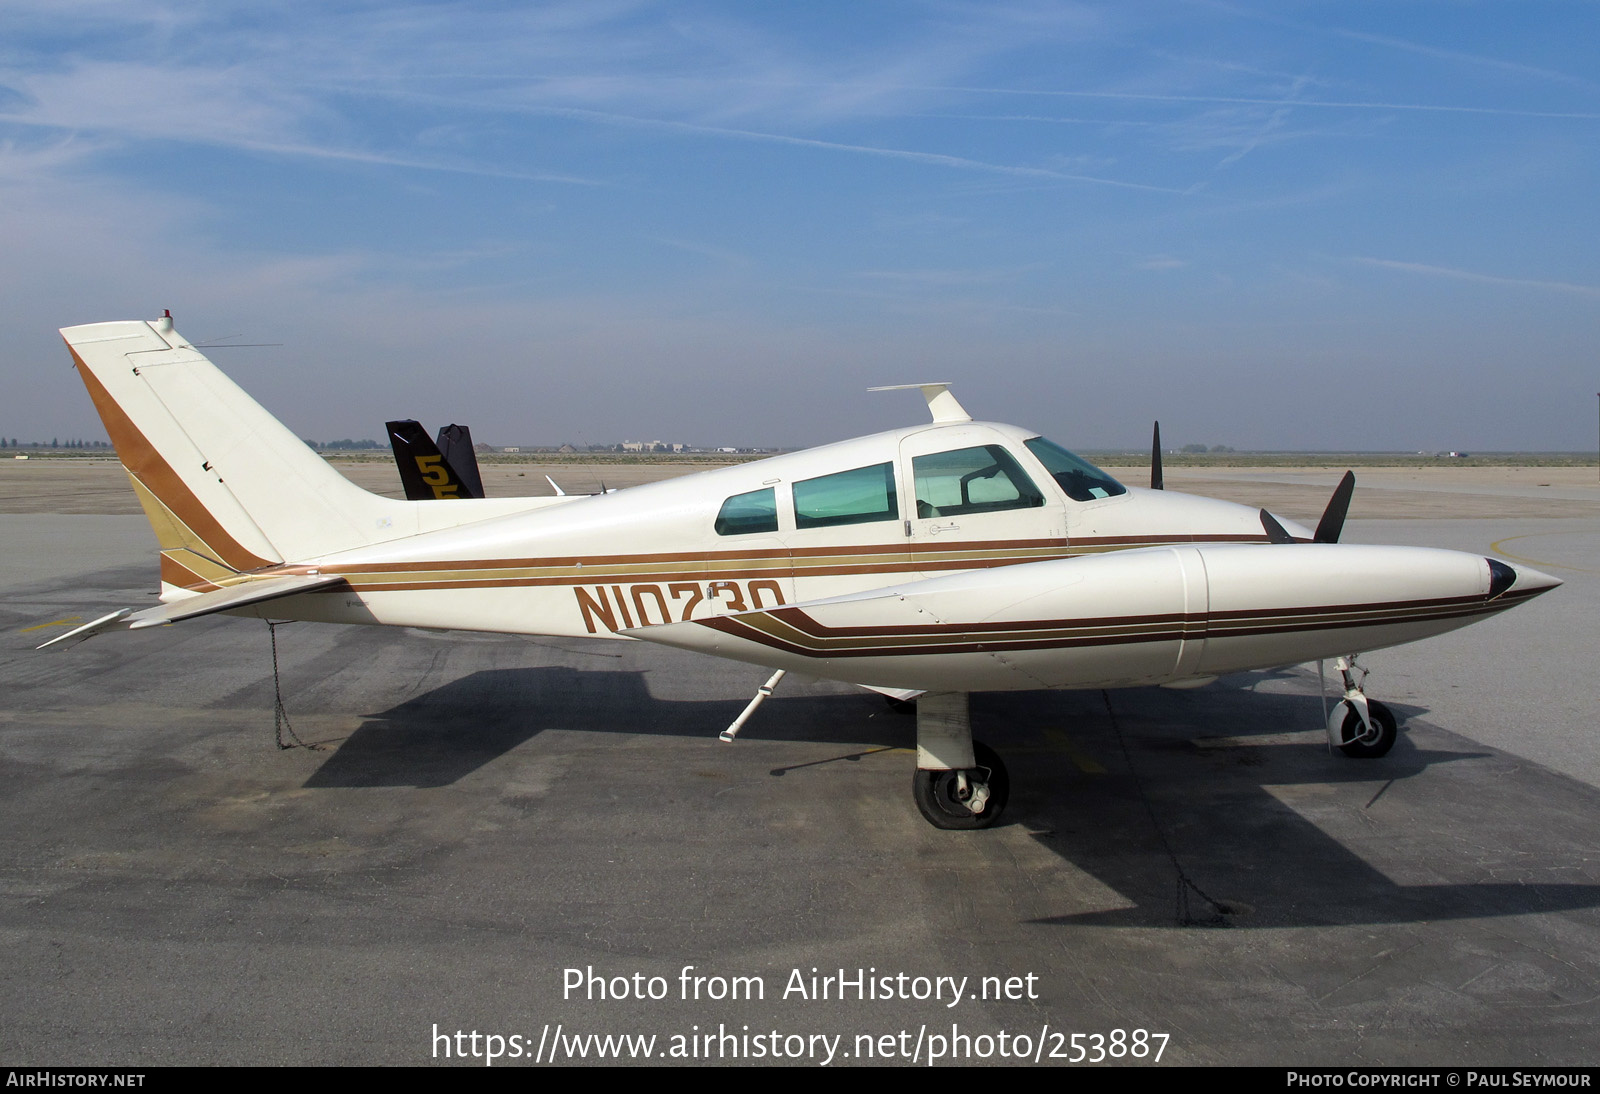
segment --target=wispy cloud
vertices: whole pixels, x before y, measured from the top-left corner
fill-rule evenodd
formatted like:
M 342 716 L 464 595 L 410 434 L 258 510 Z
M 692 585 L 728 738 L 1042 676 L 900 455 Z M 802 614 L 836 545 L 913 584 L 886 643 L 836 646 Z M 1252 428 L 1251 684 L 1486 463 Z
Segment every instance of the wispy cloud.
M 526 171 L 482 165 L 459 161 L 433 161 L 391 154 L 304 144 L 235 140 L 222 143 L 241 150 L 273 155 L 333 160 L 435 172 L 520 181 L 591 186 L 607 185 L 603 181 L 572 175 L 549 172 Z
M 1549 291 L 1592 298 L 1600 298 L 1600 286 L 1539 279 L 1513 278 L 1448 267 L 1356 256 L 1350 260 L 1362 264 L 1405 272 L 1477 283 Z
M 1274 131 L 1280 129 L 1290 115 L 1291 108 L 1288 104 L 1273 109 L 1236 149 L 1219 162 L 1214 170 L 1230 166 L 1244 158 L 1265 142 Z M 1293 90 L 1297 91 L 1305 84 L 1305 80 L 1297 80 Z
M 1408 112 L 1600 121 L 1600 111 L 1545 110 L 1452 103 L 1430 103 L 1399 100 L 1285 97 L 1281 95 L 1197 94 L 1047 87 L 1012 87 L 955 83 L 858 84 L 841 80 L 790 79 L 664 75 L 642 78 L 513 76 L 443 75 L 433 79 L 512 82 L 524 87 L 539 87 L 541 98 L 650 101 L 663 106 L 688 106 L 714 99 L 726 102 L 730 89 L 779 89 L 803 94 L 813 103 L 820 92 L 834 97 L 831 101 L 855 104 L 845 117 L 860 118 L 917 116 L 962 118 L 960 114 L 925 113 L 903 102 L 890 109 L 877 99 L 892 94 L 902 99 L 912 93 L 943 96 L 968 95 L 1042 99 L 1082 99 L 1112 102 L 1181 105 L 1235 105 L 1269 107 L 1302 107 L 1333 110 Z M 1135 119 L 1080 119 L 1038 116 L 1013 116 L 1018 120 L 1073 122 L 1102 120 L 1118 124 L 1161 124 Z M 741 107 L 739 113 L 755 112 Z
M 1026 89 L 995 87 L 966 86 L 934 89 L 984 95 L 1049 98 L 1076 98 L 1112 101 L 1184 104 L 1221 104 L 1275 107 L 1299 107 L 1348 110 L 1372 110 L 1580 120 L 1600 120 L 1600 112 L 1570 111 L 1549 111 L 1464 105 L 1383 101 L 1320 99 L 1223 95 L 1201 95 L 1088 90 Z
M 1189 0 L 1198 6 L 1203 6 L 1241 18 L 1287 28 L 1314 35 L 1330 36 L 1429 57 L 1447 62 L 1592 89 L 1596 87 L 1595 82 L 1551 69 L 1404 39 L 1397 37 L 1335 26 L 1319 25 L 1284 17 L 1273 12 L 1258 11 L 1218 0 Z
M 162 67 L 120 62 L 80 62 L 58 73 L 13 76 L 14 96 L 0 106 L 0 121 L 67 134 L 115 135 L 126 139 L 226 147 L 254 153 L 331 160 L 527 181 L 593 185 L 597 181 L 566 173 L 516 169 L 474 163 L 466 159 L 438 160 L 304 139 L 307 122 L 324 114 L 323 108 L 303 96 L 261 86 L 257 74 L 215 70 L 170 71 Z
M 1323 33 L 1446 61 L 1495 70 L 1520 76 L 1529 76 L 1590 90 L 1597 86 L 1593 81 L 1545 68 L 1447 49 L 1388 36 L 1340 28 L 1323 28 Z
M 610 125 L 633 127 L 685 134 L 778 144 L 901 160 L 954 169 L 976 171 L 1028 178 L 1092 184 L 1144 191 L 1174 194 L 1186 192 L 1177 188 L 1113 178 L 1064 172 L 1042 167 L 997 163 L 948 154 L 826 140 L 818 138 L 734 128 L 568 107 L 527 105 L 517 109 L 526 112 Z
M 1084 117 L 1029 114 L 919 113 L 914 117 L 939 120 L 1034 123 L 1066 125 L 1087 125 L 1111 127 L 1167 127 L 1171 123 L 1162 121 L 1100 117 Z

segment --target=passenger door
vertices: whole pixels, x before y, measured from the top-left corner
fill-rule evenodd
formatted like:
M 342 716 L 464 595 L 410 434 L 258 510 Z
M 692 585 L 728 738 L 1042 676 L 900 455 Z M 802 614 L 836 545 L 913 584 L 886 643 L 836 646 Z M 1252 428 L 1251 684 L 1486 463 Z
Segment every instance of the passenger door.
M 1054 557 L 1064 552 L 1066 536 L 1064 507 L 1052 485 L 1037 484 L 1002 436 L 983 426 L 936 427 L 906 436 L 900 444 L 901 488 L 905 498 L 907 540 L 921 572 L 928 574 Z

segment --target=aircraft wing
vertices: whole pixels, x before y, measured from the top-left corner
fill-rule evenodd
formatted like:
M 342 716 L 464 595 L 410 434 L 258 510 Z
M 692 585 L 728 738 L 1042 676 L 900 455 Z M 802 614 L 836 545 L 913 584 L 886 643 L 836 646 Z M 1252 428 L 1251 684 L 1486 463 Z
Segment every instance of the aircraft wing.
M 346 579 L 340 575 L 305 574 L 273 577 L 236 584 L 140 611 L 126 608 L 99 618 L 47 641 L 36 648 L 83 640 L 108 630 L 136 630 L 178 622 L 183 620 L 244 607 L 343 583 Z

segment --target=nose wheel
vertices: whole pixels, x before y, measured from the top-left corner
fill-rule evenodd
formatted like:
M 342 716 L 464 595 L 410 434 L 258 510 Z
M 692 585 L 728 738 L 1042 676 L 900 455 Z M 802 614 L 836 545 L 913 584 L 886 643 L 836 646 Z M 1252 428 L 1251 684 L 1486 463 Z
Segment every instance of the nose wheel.
M 1367 699 L 1368 721 L 1364 723 L 1358 710 L 1349 704 L 1340 704 L 1345 713 L 1342 721 L 1340 750 L 1347 756 L 1355 758 L 1378 758 L 1387 754 L 1397 741 L 1397 722 L 1391 711 L 1381 702 Z
M 1387 706 L 1366 696 L 1362 685 L 1369 672 L 1355 663 L 1355 655 L 1338 658 L 1334 665 L 1341 675 L 1345 690 L 1344 699 L 1335 705 L 1327 721 L 1327 730 L 1330 746 L 1337 746 L 1346 756 L 1364 759 L 1380 758 L 1389 752 L 1397 740 L 1397 721 Z

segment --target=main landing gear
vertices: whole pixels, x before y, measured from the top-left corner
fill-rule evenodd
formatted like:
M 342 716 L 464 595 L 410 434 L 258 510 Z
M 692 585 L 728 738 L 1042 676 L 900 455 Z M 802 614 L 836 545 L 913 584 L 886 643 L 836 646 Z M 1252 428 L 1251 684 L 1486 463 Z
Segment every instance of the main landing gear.
M 913 797 L 924 818 L 937 829 L 964 830 L 986 828 L 998 822 L 1009 797 L 1009 777 L 1002 760 L 990 747 L 972 740 L 968 696 L 966 692 L 928 692 L 917 698 L 918 766 L 913 782 Z
M 993 749 L 972 739 L 967 692 L 928 692 L 909 698 L 888 697 L 892 710 L 917 716 L 918 766 L 913 779 L 913 797 L 924 818 L 938 829 L 969 830 L 991 827 L 1000 818 L 1009 797 L 1009 777 L 1003 762 Z M 737 718 L 719 736 L 723 742 L 732 743 L 748 719 L 781 682 L 786 672 L 779 669 L 765 682 Z
M 1345 755 L 1355 758 L 1378 758 L 1387 755 L 1397 740 L 1397 724 L 1394 715 L 1385 705 L 1365 696 L 1362 685 L 1369 671 L 1356 664 L 1356 654 L 1336 659 L 1335 667 L 1340 672 L 1344 686 L 1344 699 L 1334 706 L 1327 719 L 1327 732 L 1330 747 L 1338 747 Z

